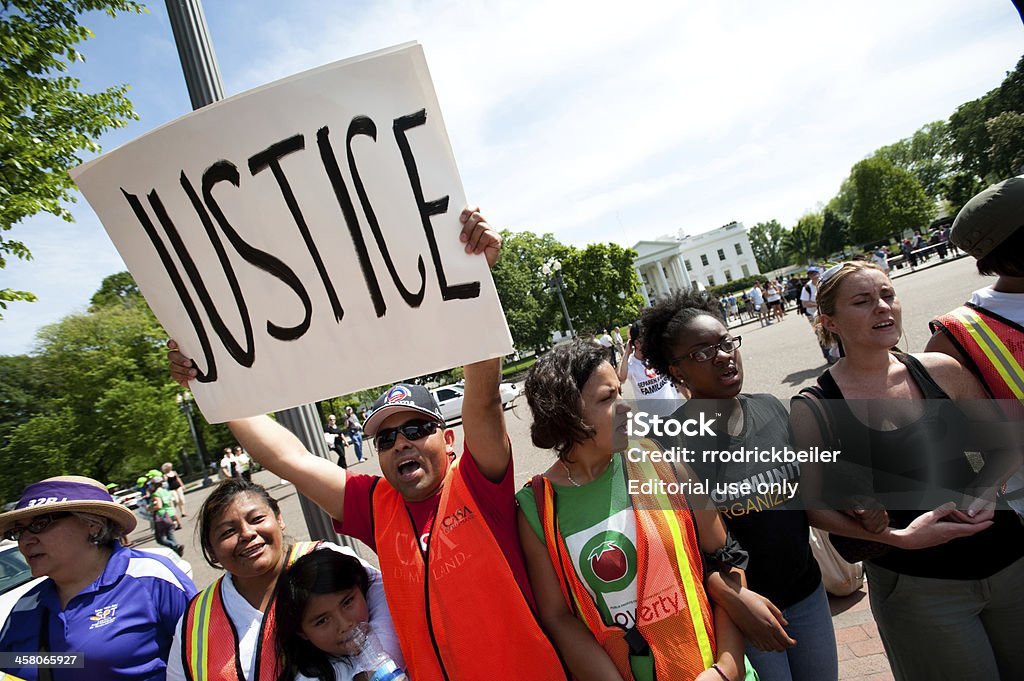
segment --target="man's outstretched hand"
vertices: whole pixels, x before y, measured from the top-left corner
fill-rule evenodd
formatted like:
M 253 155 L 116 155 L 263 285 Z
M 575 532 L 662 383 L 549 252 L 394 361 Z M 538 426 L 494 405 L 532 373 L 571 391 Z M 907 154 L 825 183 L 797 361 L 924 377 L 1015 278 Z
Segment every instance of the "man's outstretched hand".
M 493 268 L 499 258 L 502 244 L 501 235 L 487 221 L 479 211 L 479 206 L 469 206 L 461 212 L 460 221 L 463 226 L 460 239 L 465 245 L 465 252 L 469 254 L 484 253 L 489 267 Z
M 167 341 L 167 346 L 169 350 L 167 354 L 170 366 L 172 379 L 184 388 L 188 388 L 188 382 L 193 379 L 198 375 L 198 371 L 194 366 L 192 360 L 179 351 L 177 343 L 172 339 Z

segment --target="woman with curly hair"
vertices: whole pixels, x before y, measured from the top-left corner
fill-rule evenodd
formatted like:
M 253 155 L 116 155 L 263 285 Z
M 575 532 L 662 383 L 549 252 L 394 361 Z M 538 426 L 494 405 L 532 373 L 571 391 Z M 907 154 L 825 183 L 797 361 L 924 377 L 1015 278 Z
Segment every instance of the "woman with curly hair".
M 635 492 L 631 484 L 641 480 L 676 480 L 671 467 L 632 463 L 620 455 L 626 448 L 626 403 L 620 399 L 620 382 L 604 350 L 596 344 L 579 339 L 554 349 L 531 368 L 524 388 L 534 420 L 530 431 L 535 446 L 556 450 L 556 463 L 518 494 L 520 534 L 541 622 L 575 678 L 604 681 L 670 679 L 684 681 L 738 681 L 747 672 L 742 657 L 743 638 L 725 613 L 712 608 L 704 592 L 701 552 L 724 554 L 727 538 L 724 526 L 713 510 L 691 510 L 682 494 Z
M 716 414 L 715 436 L 664 437 L 663 447 L 682 446 L 696 452 L 694 470 L 700 478 L 711 481 L 712 496 L 730 533 L 749 554 L 747 577 L 749 588 L 712 581 L 712 597 L 723 605 L 750 641 L 745 652 L 764 681 L 824 681 L 838 677 L 837 649 L 828 603 L 817 564 L 810 551 L 808 519 L 797 500 L 757 489 L 766 482 L 798 484 L 800 467 L 786 463 L 705 463 L 703 451 L 728 451 L 790 447 L 787 411 L 773 395 L 743 393 L 744 367 L 740 350 L 742 337 L 732 335 L 718 314 L 713 299 L 703 292 L 690 291 L 674 294 L 644 311 L 642 322 L 646 332 L 643 350 L 651 367 L 690 391 L 691 398 L 673 417 L 679 422 L 703 413 Z

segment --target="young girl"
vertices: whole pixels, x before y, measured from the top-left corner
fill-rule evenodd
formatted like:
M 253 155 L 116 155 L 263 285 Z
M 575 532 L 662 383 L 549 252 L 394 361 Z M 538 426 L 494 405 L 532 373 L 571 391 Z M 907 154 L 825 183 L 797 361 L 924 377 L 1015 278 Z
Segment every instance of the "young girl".
M 358 560 L 350 548 L 325 542 L 289 542 L 284 536 L 285 524 L 278 503 L 264 487 L 239 477 L 226 479 L 214 488 L 200 508 L 198 532 L 203 556 L 211 567 L 226 571 L 191 601 L 178 625 L 168 661 L 167 681 L 220 681 L 225 679 L 274 681 L 281 676 L 280 658 L 276 653 L 277 612 L 272 606 L 283 573 L 303 556 L 313 553 L 346 554 Z M 367 601 L 370 617 L 386 645 L 397 647 L 392 625 L 379 572 L 363 564 L 370 576 Z
M 368 651 L 364 650 L 368 633 L 376 637 L 375 627 L 369 624 L 370 616 L 366 597 L 369 586 L 369 575 L 357 558 L 331 550 L 312 552 L 299 559 L 281 576 L 274 608 L 277 621 L 276 644 L 284 665 L 278 681 L 347 681 L 364 679 L 363 673 L 374 669 L 365 669 Z M 380 637 L 384 654 L 397 661 L 387 678 L 395 681 L 407 678 L 398 668 L 404 662 L 395 637 L 392 633 Z M 389 620 L 383 626 L 392 627 Z

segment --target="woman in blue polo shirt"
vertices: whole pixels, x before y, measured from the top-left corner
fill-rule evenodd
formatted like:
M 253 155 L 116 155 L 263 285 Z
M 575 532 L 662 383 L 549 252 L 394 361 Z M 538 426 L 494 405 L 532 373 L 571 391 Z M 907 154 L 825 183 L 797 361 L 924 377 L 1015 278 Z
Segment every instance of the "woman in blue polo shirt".
M 21 596 L 0 632 L 0 653 L 80 653 L 83 668 L 42 670 L 54 681 L 69 678 L 120 681 L 162 681 L 166 674 L 166 662 L 176 624 L 196 590 L 193 582 L 166 558 L 124 547 L 121 540 L 137 526 L 133 512 L 114 501 L 100 482 L 80 476 L 60 476 L 27 486 L 15 509 L 0 516 L 0 530 L 5 538 L 17 541 L 34 577 L 48 577 Z M 5 666 L 2 671 L 30 681 L 44 678 L 38 666 Z

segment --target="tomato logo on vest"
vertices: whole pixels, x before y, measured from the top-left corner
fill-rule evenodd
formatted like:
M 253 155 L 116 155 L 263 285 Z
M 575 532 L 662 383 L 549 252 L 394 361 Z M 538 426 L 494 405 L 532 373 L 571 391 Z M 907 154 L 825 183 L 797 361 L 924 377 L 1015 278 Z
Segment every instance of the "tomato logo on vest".
M 636 549 L 632 541 L 622 533 L 610 529 L 597 533 L 586 542 L 579 554 L 579 564 L 583 578 L 595 593 L 605 594 L 617 592 L 626 588 L 636 579 L 637 569 Z
M 610 541 L 605 541 L 599 546 L 592 550 L 588 558 L 591 568 L 596 576 L 603 582 L 611 583 L 625 576 L 628 568 L 626 554 L 622 549 Z

